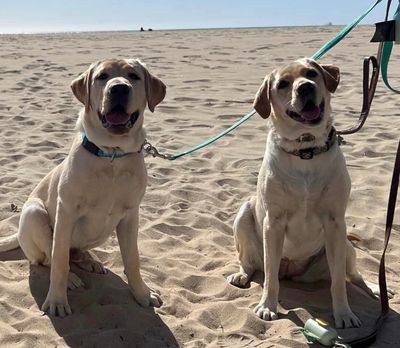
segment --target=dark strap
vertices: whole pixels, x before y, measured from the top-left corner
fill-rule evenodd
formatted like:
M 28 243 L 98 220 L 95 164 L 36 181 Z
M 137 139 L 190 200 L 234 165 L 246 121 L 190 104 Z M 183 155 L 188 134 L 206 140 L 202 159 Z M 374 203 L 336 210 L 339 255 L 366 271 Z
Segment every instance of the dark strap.
M 369 114 L 371 105 L 374 97 L 379 76 L 380 65 L 382 56 L 383 46 L 383 42 L 380 42 L 377 53 L 376 57 L 372 56 L 364 58 L 363 67 L 363 100 L 362 109 L 357 123 L 353 126 L 343 130 L 339 130 L 336 132 L 340 135 L 345 135 L 352 134 L 360 130 L 364 124 Z M 386 8 L 385 21 L 387 21 L 389 16 L 390 8 L 392 0 L 388 0 Z M 371 62 L 372 64 L 373 70 L 371 75 L 371 79 L 369 79 L 369 68 Z
M 336 132 L 340 135 L 345 135 L 352 134 L 360 130 L 364 124 L 369 114 L 372 102 L 375 94 L 376 86 L 378 81 L 379 75 L 379 60 L 375 56 L 371 56 L 364 59 L 363 64 L 363 100 L 362 109 L 357 123 L 353 126 L 343 130 L 339 130 Z M 380 56 L 382 48 L 382 44 L 380 44 L 378 50 L 378 55 Z M 372 69 L 371 80 L 370 78 L 370 63 L 372 63 Z
M 389 303 L 387 294 L 387 290 L 385 270 L 385 255 L 388 245 L 391 233 L 395 211 L 399 183 L 400 169 L 400 141 L 399 141 L 393 172 L 389 197 L 387 212 L 384 247 L 380 263 L 379 272 L 379 282 L 380 292 L 381 306 L 382 316 L 386 316 L 389 311 Z
M 379 271 L 379 282 L 381 309 L 381 313 L 376 322 L 374 327 L 374 331 L 369 335 L 347 343 L 354 348 L 365 348 L 375 342 L 378 332 L 381 328 L 390 310 L 387 289 L 385 263 L 385 257 L 391 233 L 395 211 L 399 183 L 400 171 L 400 140 L 399 142 L 393 172 L 389 196 L 385 232 L 384 246 L 380 262 Z M 379 75 L 379 69 L 382 56 L 383 45 L 382 41 L 379 45 L 376 58 L 373 56 L 364 59 L 363 90 L 363 105 L 358 122 L 354 126 L 342 131 L 338 131 L 338 134 L 351 134 L 360 130 L 368 116 L 374 96 Z M 388 18 L 391 2 L 391 0 L 388 0 L 386 9 L 385 22 Z M 369 81 L 369 67 L 371 61 L 373 68 L 370 84 Z
M 292 151 L 288 151 L 281 147 L 282 150 L 287 153 L 292 155 L 297 156 L 304 160 L 309 160 L 313 158 L 315 156 L 329 151 L 332 146 L 336 143 L 337 139 L 337 135 L 336 128 L 332 127 L 329 134 L 324 146 L 318 147 L 313 147 L 301 149 L 297 149 Z
M 96 145 L 88 140 L 88 138 L 84 134 L 82 141 L 82 146 L 88 151 L 96 156 L 100 157 L 99 156 L 99 152 L 100 154 L 101 149 Z
M 86 134 L 83 134 L 82 141 L 82 146 L 89 152 L 98 157 L 109 158 L 111 158 L 112 162 L 115 158 L 121 158 L 126 156 L 131 153 L 117 153 L 119 152 L 108 153 L 104 151 L 92 142 L 87 138 Z M 137 152 L 141 153 L 141 149 Z
M 354 348 L 364 348 L 375 342 L 378 331 L 380 330 L 389 312 L 389 301 L 387 293 L 387 289 L 385 269 L 385 257 L 391 233 L 394 217 L 399 183 L 400 171 L 400 141 L 399 141 L 393 172 L 389 196 L 386 222 L 384 246 L 380 262 L 379 271 L 379 285 L 380 291 L 381 313 L 376 322 L 374 327 L 374 331 L 369 335 L 348 343 Z

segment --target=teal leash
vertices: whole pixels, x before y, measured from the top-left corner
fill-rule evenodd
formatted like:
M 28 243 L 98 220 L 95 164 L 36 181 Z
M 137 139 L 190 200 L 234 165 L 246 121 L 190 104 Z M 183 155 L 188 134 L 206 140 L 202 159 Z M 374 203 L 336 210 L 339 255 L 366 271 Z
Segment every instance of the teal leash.
M 390 58 L 392 52 L 393 46 L 393 42 L 389 41 L 391 42 L 384 42 L 383 45 L 382 55 L 381 62 L 381 73 L 382 79 L 386 86 L 392 91 L 398 94 L 400 94 L 400 90 L 393 88 L 389 82 L 388 77 L 388 69 Z M 397 38 L 397 34 L 400 36 L 400 28 L 397 28 L 397 26 L 400 26 L 400 0 L 399 0 L 399 4 L 395 13 L 393 17 L 394 20 L 396 20 L 396 41 L 400 43 L 400 37 L 398 37 Z
M 205 141 L 187 150 L 174 155 L 169 155 L 160 153 L 146 138 L 143 148 L 143 151 L 153 156 L 154 157 L 158 157 L 164 159 L 171 160 L 171 161 L 184 156 L 192 153 L 211 144 L 240 126 L 242 124 L 252 117 L 257 111 L 253 110 L 244 116 L 238 121 L 220 133 L 213 137 L 208 139 Z
M 205 141 L 204 142 L 178 154 L 170 156 L 168 159 L 170 160 L 174 160 L 181 157 L 189 154 L 207 146 L 213 143 L 219 139 L 232 131 L 251 118 L 256 112 L 257 111 L 253 110 L 244 116 L 238 121 L 222 132 L 211 138 Z
M 379 3 L 383 1 L 384 0 L 378 0 L 362 14 L 356 18 L 350 23 L 343 28 L 337 35 L 330 40 L 317 51 L 311 58 L 318 60 L 324 55 L 338 43 L 348 35 L 354 28 L 356 26 L 360 23 L 360 21 L 364 19 Z
M 154 157 L 158 157 L 172 161 L 184 156 L 190 154 L 203 148 L 215 142 L 222 137 L 228 134 L 251 118 L 253 116 L 257 113 L 254 109 L 244 116 L 238 121 L 231 126 L 220 133 L 193 147 L 187 150 L 174 155 L 170 155 L 162 154 L 152 145 L 146 140 L 146 141 L 143 147 L 143 150 Z M 337 44 L 347 36 L 359 23 L 363 19 L 383 0 L 376 0 L 376 2 L 363 13 L 346 26 L 334 37 L 322 46 L 311 58 L 315 60 L 319 59 L 323 56 Z M 390 58 L 390 51 L 389 56 Z

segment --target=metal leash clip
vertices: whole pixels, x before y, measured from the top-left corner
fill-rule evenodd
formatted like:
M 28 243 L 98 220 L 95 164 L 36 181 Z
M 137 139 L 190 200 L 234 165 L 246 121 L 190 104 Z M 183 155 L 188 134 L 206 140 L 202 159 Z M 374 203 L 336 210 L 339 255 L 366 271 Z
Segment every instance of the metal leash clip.
M 146 138 L 142 146 L 143 151 L 148 154 L 152 155 L 152 157 L 157 157 L 168 160 L 172 160 L 173 158 L 173 156 L 172 155 L 162 154 L 158 151 L 156 147 L 154 147 Z

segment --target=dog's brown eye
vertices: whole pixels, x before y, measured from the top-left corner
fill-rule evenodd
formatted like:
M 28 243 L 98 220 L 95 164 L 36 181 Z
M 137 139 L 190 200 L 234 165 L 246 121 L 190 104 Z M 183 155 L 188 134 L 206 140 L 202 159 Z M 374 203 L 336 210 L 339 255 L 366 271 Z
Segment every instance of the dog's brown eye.
M 104 80 L 108 78 L 108 74 L 106 73 L 102 73 L 95 78 L 98 80 Z
M 278 89 L 283 89 L 289 86 L 289 81 L 285 80 L 281 80 L 281 82 L 280 80 L 277 86 Z
M 140 77 L 135 73 L 131 73 L 127 75 L 129 76 L 128 77 L 132 80 L 140 80 Z
M 306 77 L 309 78 L 313 78 L 317 76 L 318 74 L 316 70 L 308 70 L 306 73 Z

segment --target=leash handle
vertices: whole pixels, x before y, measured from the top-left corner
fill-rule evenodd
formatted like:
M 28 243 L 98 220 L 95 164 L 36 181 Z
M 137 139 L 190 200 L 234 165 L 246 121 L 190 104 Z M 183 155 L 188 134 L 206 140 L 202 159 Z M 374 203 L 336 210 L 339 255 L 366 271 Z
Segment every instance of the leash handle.
M 400 94 L 400 90 L 393 88 L 389 82 L 388 77 L 388 68 L 391 55 L 393 47 L 393 42 L 383 42 L 383 49 L 381 61 L 381 69 L 382 79 L 385 84 L 389 89 L 395 93 Z M 394 14 L 393 18 L 396 22 L 395 23 L 395 37 L 396 43 L 400 44 L 400 0 L 396 11 Z M 389 11 L 391 0 L 387 2 L 388 4 L 385 21 L 389 20 L 388 19 Z
M 339 130 L 336 132 L 340 135 L 347 135 L 355 133 L 361 129 L 365 122 L 369 114 L 372 102 L 374 97 L 379 76 L 379 60 L 375 56 L 365 57 L 363 63 L 363 99 L 362 108 L 357 123 L 353 126 L 350 127 L 343 130 Z M 380 56 L 382 49 L 382 44 L 380 44 L 378 50 L 377 56 Z M 372 65 L 372 73 L 370 79 L 370 65 Z

